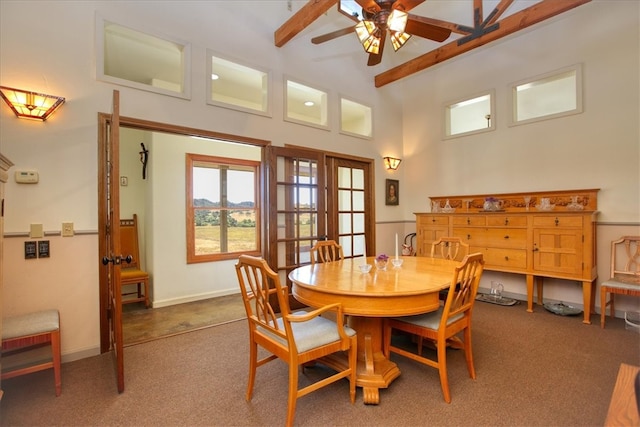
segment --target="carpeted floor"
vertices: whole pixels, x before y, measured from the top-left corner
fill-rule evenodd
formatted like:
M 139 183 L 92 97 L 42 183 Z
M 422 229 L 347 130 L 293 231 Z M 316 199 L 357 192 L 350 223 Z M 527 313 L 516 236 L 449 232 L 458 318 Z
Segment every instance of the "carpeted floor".
M 123 305 L 123 333 L 125 346 L 134 345 L 164 337 L 171 336 L 237 320 L 247 318 L 240 294 L 230 295 L 170 306 L 166 307 L 145 309 L 144 303 L 132 303 Z
M 552 314 L 537 305 L 535 313 L 527 313 L 523 304 L 507 307 L 478 302 L 474 314 L 473 341 L 477 380 L 473 381 L 468 376 L 462 351 L 448 351 L 448 366 L 452 403 L 447 405 L 442 398 L 437 370 L 394 355 L 402 373 L 387 389 L 381 390 L 380 405 L 364 405 L 360 388 L 354 406 L 349 403 L 347 382 L 342 380 L 298 400 L 295 424 L 302 426 L 418 426 L 603 426 L 620 363 L 640 365 L 640 334 L 626 330 L 622 319 L 607 320 L 607 329 L 601 329 L 594 314 L 592 326 L 581 324 L 581 317 L 564 317 Z M 286 410 L 287 364 L 275 361 L 259 368 L 252 402 L 245 401 L 248 362 L 247 321 L 237 321 L 124 348 L 126 391 L 118 395 L 111 353 L 62 364 L 62 396 L 55 398 L 52 371 L 46 371 L 2 381 L 4 396 L 1 402 L 0 426 L 275 426 L 284 424 Z M 301 378 L 301 385 L 326 373 L 322 368 L 311 368 Z

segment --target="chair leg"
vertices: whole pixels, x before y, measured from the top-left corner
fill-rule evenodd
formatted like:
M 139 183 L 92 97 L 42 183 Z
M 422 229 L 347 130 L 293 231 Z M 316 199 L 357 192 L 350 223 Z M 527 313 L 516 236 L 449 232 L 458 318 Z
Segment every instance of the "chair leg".
M 600 296 L 600 311 L 601 309 L 600 318 L 601 328 L 605 329 L 606 309 L 607 304 L 606 301 L 606 287 L 601 287 Z
M 352 369 L 349 377 L 350 387 L 350 400 L 353 405 L 355 403 L 356 393 L 357 369 L 357 337 L 354 335 L 351 339 L 350 347 L 349 352 L 349 365 Z
M 149 283 L 148 279 L 144 281 L 144 289 L 145 307 L 148 308 L 149 308 L 150 304 L 149 295 Z
M 474 366 L 472 347 L 471 335 L 471 331 L 470 327 L 466 327 L 464 331 L 464 346 L 465 356 L 470 377 L 473 379 L 476 379 L 475 367 Z
M 257 366 L 257 345 L 252 339 L 250 343 L 249 368 L 249 373 L 248 384 L 245 398 L 248 402 L 251 400 L 254 386 Z
M 298 366 L 293 364 L 290 361 L 289 366 L 289 383 L 288 398 L 287 413 L 286 426 L 288 427 L 293 426 L 293 423 L 295 415 L 296 406 L 298 391 Z
M 56 396 L 60 396 L 61 392 L 61 352 L 60 333 L 59 328 L 58 330 L 51 332 L 51 347 L 53 363 L 53 367 L 55 384 L 55 390 Z
M 451 400 L 447 373 L 446 350 L 446 340 L 439 340 L 437 343 L 437 349 L 438 367 L 441 385 L 442 390 L 444 399 L 449 404 Z
M 615 318 L 615 293 L 613 292 L 609 292 L 609 297 L 610 301 L 609 302 L 610 312 L 610 316 L 611 318 Z

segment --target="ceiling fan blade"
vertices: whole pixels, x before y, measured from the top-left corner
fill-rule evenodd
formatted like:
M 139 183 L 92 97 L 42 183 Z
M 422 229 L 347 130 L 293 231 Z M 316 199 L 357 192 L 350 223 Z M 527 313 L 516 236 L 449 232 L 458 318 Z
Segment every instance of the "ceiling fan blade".
M 446 40 L 451 35 L 451 30 L 421 21 L 419 16 L 409 14 L 405 30 L 406 33 L 439 42 Z
M 402 10 L 406 12 L 424 2 L 426 0 L 396 0 L 393 4 L 392 8 Z
M 378 54 L 372 54 L 374 53 L 369 54 L 367 65 L 370 66 L 379 65 L 377 64 L 381 63 L 383 52 L 386 40 L 386 37 L 387 31 L 383 31 L 381 36 L 380 41 L 379 51 Z
M 314 44 L 320 44 L 334 39 L 348 34 L 354 33 L 354 26 L 349 26 L 351 27 L 341 29 L 319 36 L 312 38 L 311 41 Z
M 364 13 L 365 12 L 377 12 L 381 9 L 377 2 L 373 0 L 355 0 L 362 8 Z

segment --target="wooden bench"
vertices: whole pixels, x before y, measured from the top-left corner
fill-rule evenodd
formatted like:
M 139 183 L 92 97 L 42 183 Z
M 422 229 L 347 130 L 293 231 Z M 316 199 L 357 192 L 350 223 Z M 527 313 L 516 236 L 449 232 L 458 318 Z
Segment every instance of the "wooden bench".
M 56 396 L 61 395 L 61 354 L 59 314 L 58 310 L 48 310 L 12 317 L 4 318 L 2 322 L 2 366 L 1 379 L 3 380 L 47 369 L 53 368 L 54 374 Z

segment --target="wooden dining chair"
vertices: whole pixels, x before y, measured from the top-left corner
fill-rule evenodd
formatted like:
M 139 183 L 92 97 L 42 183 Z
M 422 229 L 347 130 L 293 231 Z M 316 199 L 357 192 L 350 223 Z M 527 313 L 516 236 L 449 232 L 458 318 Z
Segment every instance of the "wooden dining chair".
M 608 305 L 610 308 L 610 316 L 614 318 L 615 314 L 614 294 L 630 295 L 640 297 L 640 236 L 624 236 L 619 239 L 612 241 L 611 245 L 610 264 L 610 278 L 601 284 L 600 299 L 601 328 L 605 328 L 606 309 Z M 610 301 L 606 301 L 607 292 L 610 296 Z
M 279 358 L 289 364 L 289 374 L 288 405 L 286 425 L 291 427 L 294 419 L 297 399 L 320 388 L 344 378 L 349 379 L 349 390 L 351 403 L 355 403 L 357 350 L 356 331 L 344 325 L 341 304 L 331 304 L 308 312 L 302 311 L 291 313 L 289 309 L 287 288 L 281 285 L 279 276 L 268 265 L 264 259 L 247 255 L 240 255 L 236 270 L 249 325 L 249 374 L 246 400 L 250 401 L 252 397 L 257 367 Z M 330 376 L 302 388 L 298 388 L 298 369 L 313 361 L 326 365 L 335 370 Z M 276 315 L 268 297 L 275 293 L 280 304 L 281 316 Z M 336 323 L 319 315 L 329 311 L 336 311 Z M 339 358 L 323 358 L 341 352 L 347 352 L 347 361 L 342 362 Z M 258 345 L 271 353 L 258 361 Z
M 344 255 L 342 246 L 338 244 L 335 240 L 320 240 L 311 248 L 310 253 L 311 264 L 329 262 L 344 259 Z
M 132 258 L 126 258 L 121 265 L 121 286 L 123 290 L 123 294 L 122 304 L 140 302 L 144 302 L 147 309 L 150 305 L 149 292 L 149 274 L 141 268 L 139 249 L 137 215 L 133 213 L 133 218 L 129 219 L 120 219 L 121 252 L 125 258 L 130 256 Z M 136 285 L 135 291 L 124 290 L 127 285 Z
M 459 237 L 442 237 L 432 243 L 430 255 L 433 259 L 434 257 L 454 260 L 462 260 L 469 252 L 469 245 L 461 240 Z
M 383 353 L 388 358 L 391 352 L 399 354 L 424 364 L 438 369 L 444 399 L 447 403 L 451 402 L 447 371 L 446 352 L 448 341 L 455 339 L 464 351 L 469 374 L 472 379 L 476 378 L 471 341 L 471 324 L 472 312 L 480 280 L 484 267 L 483 257 L 481 253 L 467 255 L 460 264 L 456 266 L 449 287 L 449 291 L 445 304 L 436 311 L 420 315 L 385 319 L 384 324 L 383 343 Z M 402 331 L 432 340 L 436 343 L 436 360 L 409 351 L 392 344 L 391 339 L 393 330 Z M 463 338 L 461 343 L 456 334 L 463 332 Z

